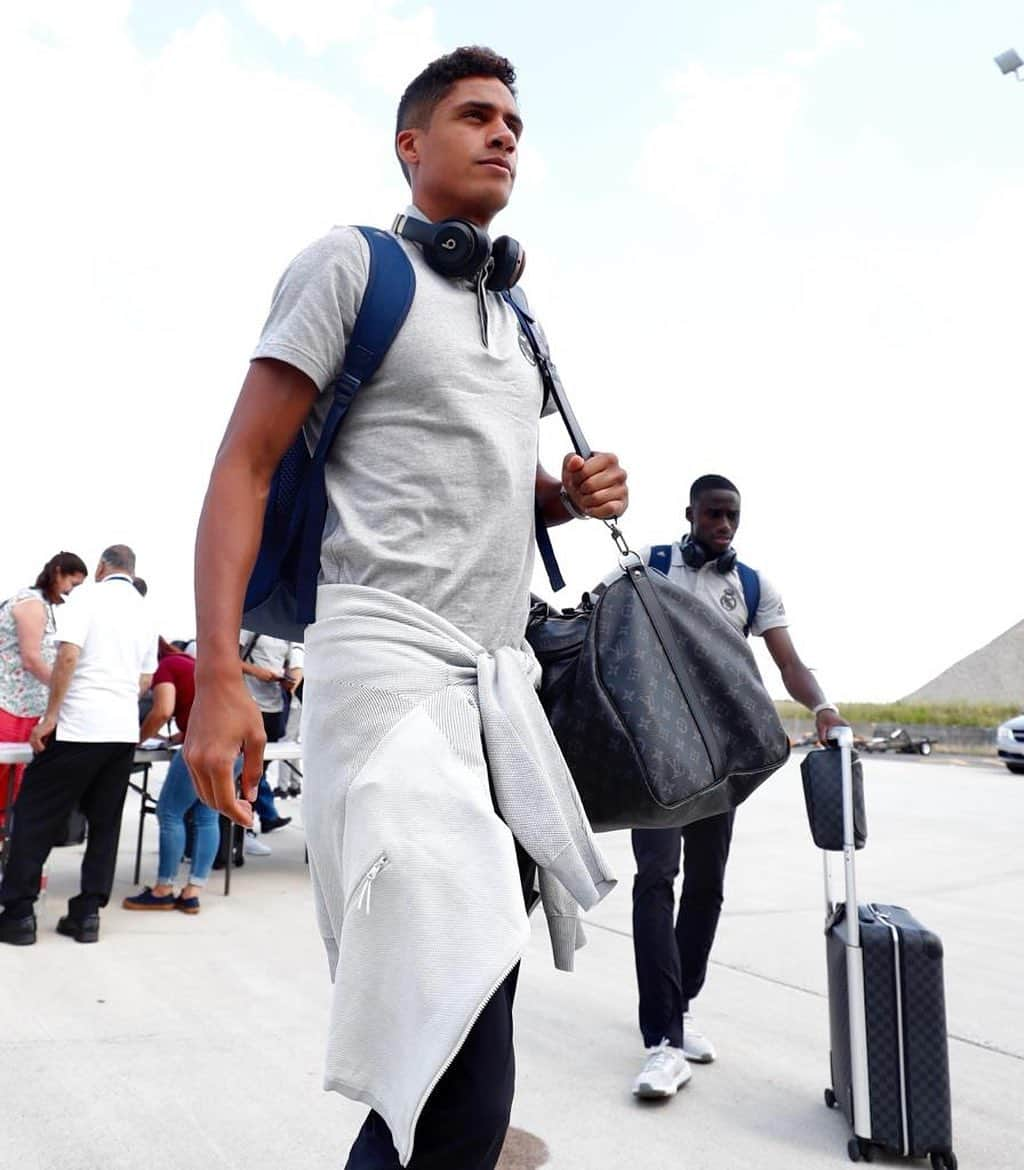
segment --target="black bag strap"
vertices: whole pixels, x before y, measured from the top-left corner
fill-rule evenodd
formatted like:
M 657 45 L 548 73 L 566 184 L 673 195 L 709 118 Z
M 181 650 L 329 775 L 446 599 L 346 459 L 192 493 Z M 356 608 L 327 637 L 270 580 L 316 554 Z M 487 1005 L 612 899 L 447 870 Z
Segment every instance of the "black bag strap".
M 592 453 L 569 403 L 551 355 L 544 331 L 530 312 L 525 295 L 517 286 L 501 294 L 514 312 L 535 356 L 544 387 L 545 399 L 553 400 L 569 433 L 573 447 L 584 459 Z M 565 581 L 561 573 L 540 506 L 535 506 L 535 537 L 552 590 L 557 592 L 565 587 Z
M 722 755 L 716 738 L 700 702 L 690 700 L 691 685 L 685 663 L 675 638 L 666 612 L 641 560 L 629 547 L 617 524 L 612 520 L 604 520 L 622 558 L 632 558 L 628 565 L 620 561 L 623 571 L 631 583 L 648 617 L 679 687 L 703 740 L 716 776 L 722 775 Z M 536 356 L 546 392 L 554 401 L 576 452 L 586 460 L 593 453 L 571 406 L 554 364 L 542 329 L 530 313 L 523 293 L 516 287 L 502 294 L 515 313 Z M 541 528 L 537 537 L 543 556 L 545 544 L 550 549 L 546 528 Z
M 243 662 L 248 662 L 251 660 L 251 656 L 260 637 L 260 633 L 257 633 L 252 635 L 243 652 L 241 657 Z
M 515 314 L 534 352 L 542 378 L 546 395 L 554 401 L 568 433 L 574 450 L 584 459 L 589 459 L 593 452 L 576 417 L 552 359 L 546 337 L 542 328 L 530 312 L 525 295 L 517 286 L 501 294 Z M 537 541 L 553 587 L 556 591 L 564 586 L 546 528 L 537 509 Z M 621 555 L 633 555 L 620 530 L 613 520 L 604 520 Z M 557 576 L 557 586 L 551 570 L 552 565 Z

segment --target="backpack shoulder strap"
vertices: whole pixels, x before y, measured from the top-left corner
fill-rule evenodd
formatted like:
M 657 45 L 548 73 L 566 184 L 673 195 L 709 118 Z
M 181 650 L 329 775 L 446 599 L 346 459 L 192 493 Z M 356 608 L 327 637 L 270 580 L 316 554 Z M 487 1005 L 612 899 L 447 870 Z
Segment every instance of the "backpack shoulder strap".
M 748 637 L 759 608 L 761 596 L 761 586 L 758 572 L 741 562 L 737 562 L 737 570 L 740 580 L 748 616 L 744 628 L 743 635 Z
M 415 274 L 407 255 L 395 236 L 375 228 L 359 226 L 369 248 L 368 276 L 359 311 L 346 346 L 342 368 L 331 387 L 333 401 L 322 428 L 312 462 L 311 494 L 301 537 L 298 564 L 298 613 L 311 620 L 314 613 L 326 503 L 325 463 L 338 429 L 359 388 L 374 376 L 405 321 L 415 293 Z
M 249 662 L 260 637 L 259 633 L 254 633 L 248 642 L 241 656 L 242 661 Z
M 648 566 L 667 576 L 672 562 L 672 545 L 657 545 L 651 547 L 648 559 Z

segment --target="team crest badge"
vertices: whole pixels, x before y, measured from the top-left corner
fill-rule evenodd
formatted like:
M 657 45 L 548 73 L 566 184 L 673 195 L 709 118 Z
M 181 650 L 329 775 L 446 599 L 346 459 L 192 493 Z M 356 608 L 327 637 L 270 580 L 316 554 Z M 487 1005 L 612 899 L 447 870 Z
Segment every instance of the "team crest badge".
M 720 604 L 727 611 L 731 612 L 736 610 L 738 603 L 738 598 L 734 589 L 730 586 L 723 591 L 720 597 Z

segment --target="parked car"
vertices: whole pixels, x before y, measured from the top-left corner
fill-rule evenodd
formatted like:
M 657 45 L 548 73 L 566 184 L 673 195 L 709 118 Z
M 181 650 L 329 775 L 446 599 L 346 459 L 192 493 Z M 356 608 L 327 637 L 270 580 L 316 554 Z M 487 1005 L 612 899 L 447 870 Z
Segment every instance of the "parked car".
M 903 726 L 884 730 L 876 726 L 875 734 L 861 745 L 861 750 L 868 752 L 894 752 L 927 756 L 932 752 L 932 745 L 929 738 L 922 736 L 913 736 Z
M 1024 713 L 1002 724 L 997 730 L 997 746 L 998 754 L 1005 764 L 1009 771 L 1015 774 L 1024 774 Z

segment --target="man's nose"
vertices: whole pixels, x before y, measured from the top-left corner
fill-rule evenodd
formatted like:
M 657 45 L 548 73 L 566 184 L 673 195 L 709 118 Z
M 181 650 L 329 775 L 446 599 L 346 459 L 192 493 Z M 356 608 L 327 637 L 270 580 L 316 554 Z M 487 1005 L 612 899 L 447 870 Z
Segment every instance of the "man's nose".
M 488 145 L 492 147 L 507 151 L 514 150 L 516 143 L 516 139 L 511 129 L 503 123 L 494 129 L 489 141 Z

